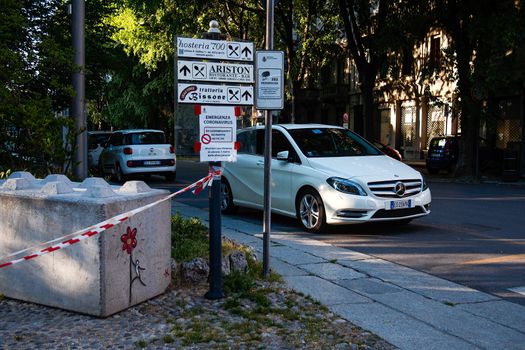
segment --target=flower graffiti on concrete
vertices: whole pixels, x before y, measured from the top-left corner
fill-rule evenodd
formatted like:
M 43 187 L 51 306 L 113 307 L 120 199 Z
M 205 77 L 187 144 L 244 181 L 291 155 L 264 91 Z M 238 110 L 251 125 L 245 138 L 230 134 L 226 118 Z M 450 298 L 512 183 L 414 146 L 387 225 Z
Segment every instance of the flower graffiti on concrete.
M 137 245 L 137 237 L 136 239 L 137 232 L 137 228 L 133 228 L 127 227 L 126 234 L 121 235 L 120 239 L 122 243 L 122 250 L 127 252 L 130 257 L 130 280 L 129 301 L 130 305 L 132 301 L 132 286 L 137 279 L 143 286 L 147 286 L 142 279 L 141 272 L 145 270 L 145 268 L 141 267 L 138 258 L 134 262 L 132 254 Z
M 123 242 L 122 250 L 128 251 L 126 252 L 131 255 L 132 250 L 137 246 L 137 241 L 136 236 L 137 232 L 137 228 L 130 229 L 132 228 L 128 227 L 127 228 L 127 232 L 121 236 L 121 242 Z

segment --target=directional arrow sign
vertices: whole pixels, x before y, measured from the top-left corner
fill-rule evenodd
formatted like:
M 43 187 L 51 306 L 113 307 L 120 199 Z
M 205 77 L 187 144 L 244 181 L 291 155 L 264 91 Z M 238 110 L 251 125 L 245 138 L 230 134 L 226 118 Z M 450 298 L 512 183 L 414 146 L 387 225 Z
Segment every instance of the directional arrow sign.
M 217 63 L 219 62 L 204 62 L 180 60 L 178 62 L 178 76 L 179 80 L 205 81 L 216 82 L 254 83 L 254 69 L 253 65 L 249 64 Z
M 243 105 L 253 105 L 253 86 L 217 85 L 197 84 L 177 83 L 178 93 L 178 103 L 207 104 Z
M 178 37 L 177 40 L 177 51 L 178 57 L 210 59 L 224 60 L 247 61 L 253 61 L 253 54 L 254 50 L 253 46 L 253 42 L 243 42 L 225 41 Z

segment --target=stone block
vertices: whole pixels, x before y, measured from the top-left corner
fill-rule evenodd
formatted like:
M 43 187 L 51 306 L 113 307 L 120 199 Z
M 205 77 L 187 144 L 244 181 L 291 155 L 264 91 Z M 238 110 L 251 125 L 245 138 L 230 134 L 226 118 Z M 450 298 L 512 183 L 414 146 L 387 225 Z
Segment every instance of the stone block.
M 163 293 L 171 281 L 171 208 L 170 201 L 166 200 L 133 216 L 107 230 L 74 244 L 44 255 L 9 266 L 0 269 L 0 293 L 12 298 L 96 316 L 105 317 Z M 168 195 L 168 191 L 147 189 L 145 185 L 135 184 L 126 187 L 126 191 L 119 191 L 119 186 L 111 186 L 102 179 L 84 181 L 81 185 L 61 176 L 52 176 L 43 181 L 36 179 L 27 173 L 15 173 L 0 186 L 0 261 L 6 262 L 5 256 L 32 247 L 24 255 L 48 247 L 42 243 L 57 240 L 54 244 L 70 239 L 74 233 L 136 208 L 152 203 Z M 56 239 L 68 235 L 63 241 Z

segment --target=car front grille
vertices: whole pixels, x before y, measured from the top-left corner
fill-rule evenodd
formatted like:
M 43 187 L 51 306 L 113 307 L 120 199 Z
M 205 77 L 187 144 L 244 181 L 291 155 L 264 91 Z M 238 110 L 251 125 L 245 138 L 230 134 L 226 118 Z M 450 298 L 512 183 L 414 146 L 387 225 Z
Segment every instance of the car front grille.
M 412 196 L 417 194 L 421 192 L 422 184 L 420 179 L 406 179 L 402 180 L 393 180 L 387 181 L 371 182 L 367 184 L 369 189 L 375 196 L 385 198 L 402 198 Z M 405 189 L 403 193 L 396 193 L 396 186 L 401 183 Z
M 395 218 L 401 218 L 419 214 L 421 214 L 425 213 L 425 212 L 422 207 L 418 206 L 419 207 L 401 209 L 393 210 L 389 210 L 381 209 L 376 212 L 372 217 L 372 219 Z

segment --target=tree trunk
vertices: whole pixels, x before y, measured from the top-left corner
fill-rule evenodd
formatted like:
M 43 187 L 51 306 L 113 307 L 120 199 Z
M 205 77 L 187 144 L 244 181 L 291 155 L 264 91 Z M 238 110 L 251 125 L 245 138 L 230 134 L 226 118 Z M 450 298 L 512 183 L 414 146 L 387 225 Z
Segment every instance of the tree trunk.
M 361 84 L 361 90 L 363 101 L 363 123 L 364 129 L 363 136 L 367 139 L 371 141 L 374 139 L 374 116 L 375 112 L 374 103 L 374 96 L 375 74 L 371 69 L 367 69 L 365 74 L 362 75 Z

